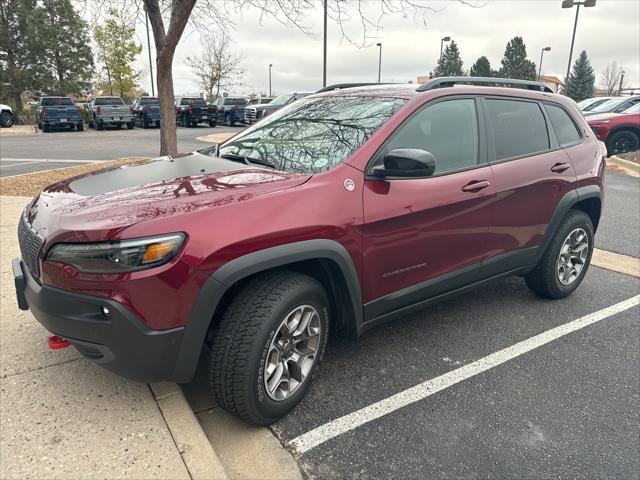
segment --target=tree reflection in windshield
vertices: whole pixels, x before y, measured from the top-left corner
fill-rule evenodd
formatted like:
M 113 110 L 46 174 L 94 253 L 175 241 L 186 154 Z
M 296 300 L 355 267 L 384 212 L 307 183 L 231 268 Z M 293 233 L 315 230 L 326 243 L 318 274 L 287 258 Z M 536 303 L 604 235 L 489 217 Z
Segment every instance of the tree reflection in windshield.
M 406 102 L 402 99 L 360 96 L 330 96 L 301 100 L 273 114 L 223 145 L 219 152 L 221 156 L 226 154 L 241 155 L 249 158 L 267 160 L 275 165 L 277 169 L 297 173 L 318 173 L 329 170 L 344 161 L 358 148 L 387 120 Z

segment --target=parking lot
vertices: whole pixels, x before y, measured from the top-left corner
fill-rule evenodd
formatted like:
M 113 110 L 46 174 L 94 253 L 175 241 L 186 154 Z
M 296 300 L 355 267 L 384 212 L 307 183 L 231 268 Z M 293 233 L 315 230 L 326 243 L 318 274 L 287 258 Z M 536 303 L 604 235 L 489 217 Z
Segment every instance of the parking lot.
M 293 412 L 270 428 L 285 447 L 291 450 L 307 478 L 597 478 L 640 478 L 639 430 L 640 420 L 640 329 L 638 298 L 640 279 L 593 265 L 581 287 L 569 298 L 555 302 L 534 297 L 520 278 L 508 279 L 380 327 L 354 343 L 337 336 L 331 338 L 315 382 L 306 398 Z M 1 139 L 1 176 L 131 156 L 157 155 L 159 130 L 60 132 Z M 605 210 L 596 239 L 596 248 L 640 258 L 640 179 L 607 170 Z M 200 127 L 196 129 L 178 128 L 180 151 L 195 150 L 210 145 L 197 137 L 237 129 Z

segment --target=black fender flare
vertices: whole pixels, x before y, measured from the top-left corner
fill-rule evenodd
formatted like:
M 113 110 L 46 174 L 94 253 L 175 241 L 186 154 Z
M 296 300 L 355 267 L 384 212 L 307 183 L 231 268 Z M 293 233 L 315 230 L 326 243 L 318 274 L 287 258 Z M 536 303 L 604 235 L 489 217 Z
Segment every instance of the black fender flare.
M 348 298 L 352 304 L 356 330 L 363 322 L 363 306 L 359 278 L 351 257 L 345 248 L 337 241 L 326 239 L 315 239 L 281 245 L 261 250 L 239 257 L 224 264 L 209 277 L 201 289 L 195 301 L 186 324 L 172 380 L 179 382 L 187 382 L 193 378 L 204 341 L 217 308 L 226 291 L 237 282 L 254 274 L 301 261 L 323 259 L 335 262 L 342 274 L 348 289 Z
M 602 201 L 602 191 L 600 185 L 587 185 L 570 191 L 565 194 L 560 200 L 555 210 L 547 227 L 542 241 L 537 250 L 534 263 L 536 264 L 540 261 L 560 223 L 572 207 L 581 201 L 591 198 L 598 198 Z

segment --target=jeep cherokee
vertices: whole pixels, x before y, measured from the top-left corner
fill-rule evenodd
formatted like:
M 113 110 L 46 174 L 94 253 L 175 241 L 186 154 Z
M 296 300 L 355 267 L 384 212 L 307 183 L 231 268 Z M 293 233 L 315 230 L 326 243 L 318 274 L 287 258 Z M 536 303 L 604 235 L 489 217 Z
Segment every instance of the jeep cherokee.
M 286 414 L 305 396 L 325 348 L 330 330 L 357 337 L 376 325 L 506 276 L 521 275 L 534 293 L 554 300 L 571 294 L 583 280 L 589 266 L 603 201 L 604 146 L 598 141 L 571 99 L 550 93 L 537 83 L 492 79 L 489 87 L 480 79 L 443 78 L 420 85 L 387 85 L 333 89 L 304 98 L 282 109 L 220 145 L 177 158 L 162 157 L 131 166 L 114 168 L 69 179 L 45 188 L 23 211 L 18 230 L 22 258 L 13 261 L 18 303 L 49 330 L 90 359 L 119 374 L 138 381 L 190 381 L 203 348 L 208 354 L 210 388 L 222 407 L 250 423 L 269 424 Z

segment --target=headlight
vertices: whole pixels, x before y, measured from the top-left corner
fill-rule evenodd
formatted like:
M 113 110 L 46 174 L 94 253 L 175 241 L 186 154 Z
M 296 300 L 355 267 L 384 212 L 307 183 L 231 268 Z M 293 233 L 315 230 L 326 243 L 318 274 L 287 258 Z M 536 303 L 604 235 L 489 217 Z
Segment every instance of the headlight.
M 169 261 L 178 251 L 184 240 L 184 234 L 179 233 L 119 241 L 96 243 L 60 243 L 53 246 L 46 256 L 46 260 L 63 263 L 73 267 L 80 272 L 96 274 L 113 274 L 137 271 L 159 266 Z

